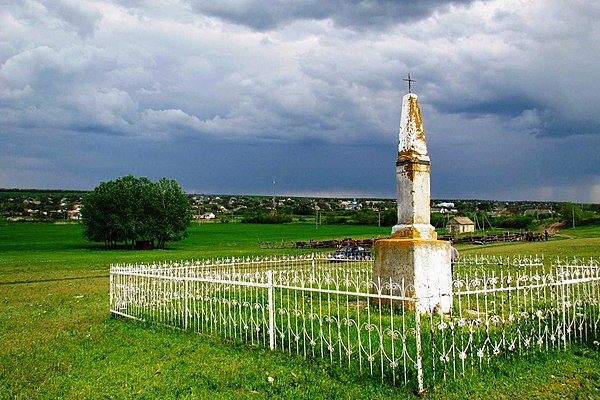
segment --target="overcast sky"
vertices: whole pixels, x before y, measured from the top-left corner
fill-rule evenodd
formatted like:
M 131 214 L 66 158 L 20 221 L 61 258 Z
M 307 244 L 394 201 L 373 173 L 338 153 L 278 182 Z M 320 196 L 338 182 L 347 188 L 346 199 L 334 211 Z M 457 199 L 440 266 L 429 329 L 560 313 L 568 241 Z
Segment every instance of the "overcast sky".
M 190 193 L 271 194 L 274 180 L 277 195 L 365 197 L 394 197 L 398 131 L 402 98 L 407 93 L 406 74 L 416 80 L 411 90 L 418 95 L 432 164 L 431 197 L 453 199 L 544 200 L 600 203 L 600 2 L 593 0 L 536 1 L 520 0 L 462 1 L 220 0 L 0 0 L 0 188 L 92 189 L 101 182 L 127 175 L 174 178 Z

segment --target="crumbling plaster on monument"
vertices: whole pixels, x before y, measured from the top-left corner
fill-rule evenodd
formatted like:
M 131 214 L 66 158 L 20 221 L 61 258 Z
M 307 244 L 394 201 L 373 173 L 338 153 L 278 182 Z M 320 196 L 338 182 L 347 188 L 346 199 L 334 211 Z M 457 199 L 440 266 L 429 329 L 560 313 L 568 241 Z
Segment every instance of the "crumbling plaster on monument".
M 430 312 L 435 309 L 446 312 L 451 308 L 452 288 L 451 272 L 449 267 L 450 247 L 449 242 L 427 239 L 392 239 L 378 240 L 375 250 L 376 265 L 373 272 L 373 278 L 375 282 L 385 283 L 391 281 L 406 289 L 394 292 L 395 295 L 421 298 L 417 306 L 420 312 Z
M 437 239 L 437 233 L 431 225 L 427 223 L 420 224 L 412 224 L 408 225 L 400 224 L 393 226 L 391 234 L 391 238 L 396 239 L 414 239 L 433 240 Z
M 414 181 L 417 172 L 421 172 L 430 173 L 430 163 L 426 163 L 416 157 L 414 153 L 410 153 L 409 155 L 399 154 L 396 165 L 398 167 L 402 167 L 407 176 L 410 181 Z
M 397 187 L 398 217 L 398 225 L 430 224 L 430 215 L 429 174 L 430 166 L 418 163 L 413 164 L 401 165 L 396 167 Z M 422 238 L 427 238 L 431 236 L 425 232 L 425 236 L 421 235 Z
M 431 168 L 426 143 L 417 95 L 410 93 L 404 96 L 401 117 L 401 124 L 399 130 L 399 150 L 396 169 L 398 215 L 398 223 L 392 229 L 392 237 L 399 238 L 437 239 L 436 231 L 430 224 L 430 172 Z
M 420 312 L 426 313 L 435 311 L 449 312 L 452 302 L 452 281 L 450 259 L 450 246 L 448 242 L 436 240 L 437 236 L 435 229 L 430 223 L 430 164 L 417 96 L 409 92 L 403 99 L 396 170 L 398 222 L 392 229 L 391 238 L 378 240 L 375 245 L 375 260 L 373 270 L 373 279 L 377 282 L 389 282 L 396 285 L 387 285 L 393 287 L 412 286 L 412 295 L 419 300 L 413 305 Z M 404 294 L 393 292 L 398 295 Z
M 409 98 L 410 109 L 409 109 L 411 125 L 416 130 L 416 134 L 415 139 L 425 142 L 425 136 L 422 123 L 422 117 L 419 106 L 417 100 L 417 96 L 415 95 Z M 426 147 L 424 151 L 427 151 Z
M 399 137 L 399 145 L 398 149 L 399 157 L 403 154 L 412 159 L 416 158 L 420 160 L 429 160 L 424 130 L 423 129 L 421 113 L 418 103 L 418 97 L 414 94 L 410 93 L 404 97 L 401 117 Z

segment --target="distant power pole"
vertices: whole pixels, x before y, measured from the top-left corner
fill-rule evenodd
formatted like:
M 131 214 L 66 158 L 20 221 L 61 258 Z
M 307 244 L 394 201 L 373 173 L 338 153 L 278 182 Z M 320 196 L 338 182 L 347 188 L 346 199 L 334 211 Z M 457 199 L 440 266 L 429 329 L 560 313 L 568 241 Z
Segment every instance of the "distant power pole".
M 273 198 L 272 196 L 273 207 L 276 207 L 275 189 L 276 182 L 277 181 L 273 180 Z

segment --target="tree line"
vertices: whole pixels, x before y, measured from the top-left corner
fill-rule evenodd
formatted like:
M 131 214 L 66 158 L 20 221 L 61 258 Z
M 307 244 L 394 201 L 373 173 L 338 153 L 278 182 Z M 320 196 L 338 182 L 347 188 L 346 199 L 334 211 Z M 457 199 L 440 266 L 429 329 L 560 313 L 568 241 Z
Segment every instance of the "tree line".
M 187 230 L 192 218 L 192 212 L 190 203 L 186 195 L 176 181 L 163 178 L 157 182 L 153 182 L 144 177 L 139 178 L 129 175 L 111 181 L 103 182 L 92 191 L 83 197 L 81 210 L 84 228 L 84 235 L 88 240 L 96 242 L 104 242 L 106 246 L 113 248 L 122 245 L 128 248 L 134 248 L 137 242 L 150 242 L 154 248 L 163 248 L 168 241 L 179 241 L 187 236 Z

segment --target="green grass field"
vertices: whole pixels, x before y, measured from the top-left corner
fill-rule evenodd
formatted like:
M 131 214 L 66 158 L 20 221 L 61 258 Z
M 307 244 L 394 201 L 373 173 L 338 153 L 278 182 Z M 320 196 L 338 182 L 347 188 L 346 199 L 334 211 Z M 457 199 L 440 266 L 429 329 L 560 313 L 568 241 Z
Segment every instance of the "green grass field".
M 239 255 L 305 252 L 311 250 L 279 249 L 260 249 L 258 242 L 286 243 L 322 239 L 388 236 L 389 228 L 300 224 L 278 225 L 214 224 L 194 225 L 186 241 L 169 244 L 167 250 L 131 251 L 110 250 L 84 242 L 79 225 L 57 225 L 41 223 L 0 223 L 0 399 L 93 398 L 143 399 L 166 398 L 304 398 L 317 399 L 346 398 L 415 398 L 414 393 L 402 386 L 394 387 L 354 371 L 349 372 L 320 361 L 313 361 L 210 337 L 181 332 L 110 317 L 108 310 L 108 271 L 110 263 L 190 259 Z M 566 353 L 551 354 L 517 361 L 510 361 L 470 377 L 439 383 L 424 394 L 424 398 L 492 398 L 505 399 L 600 398 L 600 353 L 597 348 L 577 347 Z M 477 253 L 512 255 L 538 254 L 547 257 L 600 257 L 600 227 L 586 227 L 561 232 L 561 236 L 542 243 L 509 243 L 460 246 L 461 254 Z

